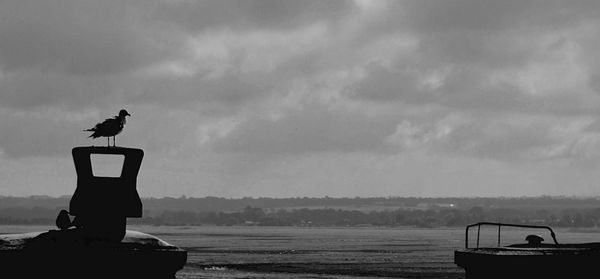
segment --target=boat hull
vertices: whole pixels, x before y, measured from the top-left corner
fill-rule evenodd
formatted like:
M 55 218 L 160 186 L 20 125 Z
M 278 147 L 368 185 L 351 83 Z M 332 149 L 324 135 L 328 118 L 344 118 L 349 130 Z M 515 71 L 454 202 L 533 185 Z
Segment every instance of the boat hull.
M 547 247 L 541 248 L 522 248 L 510 247 L 467 249 L 454 252 L 454 262 L 465 269 L 467 279 L 488 278 L 582 278 L 598 278 L 598 267 L 600 263 L 600 249 L 595 245 L 576 245 L 572 246 L 562 245 L 551 248 Z
M 51 231 L 49 232 L 8 235 L 0 235 L 0 262 L 2 266 L 2 274 L 10 274 L 15 278 L 126 278 L 134 276 L 130 278 L 175 278 L 175 273 L 185 265 L 187 258 L 187 252 L 150 235 L 134 231 L 127 231 L 123 240 L 119 243 L 109 243 L 87 242 L 83 239 L 73 238 L 74 233 L 67 233 L 59 231 Z M 1 278 L 12 278 L 3 276 Z

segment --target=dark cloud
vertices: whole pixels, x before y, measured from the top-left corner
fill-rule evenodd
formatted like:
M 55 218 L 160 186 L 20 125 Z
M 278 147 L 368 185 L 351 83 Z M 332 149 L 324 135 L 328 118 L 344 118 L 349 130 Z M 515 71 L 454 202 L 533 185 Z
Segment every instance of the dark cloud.
M 530 13 L 536 10 L 546 10 L 541 6 L 539 1 L 528 1 L 510 0 L 501 2 L 490 0 L 477 1 L 467 0 L 453 0 L 441 2 L 425 0 L 426 1 L 404 1 L 397 5 L 406 10 L 406 22 L 410 23 L 412 27 L 420 31 L 435 32 L 444 32 L 452 30 L 459 30 L 467 32 L 471 32 L 479 30 L 485 30 L 489 31 L 505 29 L 514 26 L 522 26 L 523 23 L 531 21 L 531 16 L 540 16 L 536 13 Z
M 76 110 L 93 106 L 97 107 L 107 105 L 112 101 L 116 101 L 120 85 L 119 79 L 111 77 L 83 77 L 73 76 L 59 72 L 45 72 L 36 70 L 28 71 L 23 70 L 15 72 L 6 77 L 0 79 L 0 106 L 29 110 L 43 106 L 50 107 L 61 107 L 70 110 Z
M 483 83 L 488 78 L 481 71 L 469 70 L 431 72 L 422 71 L 409 67 L 399 68 L 403 65 L 394 65 L 390 67 L 385 67 L 379 64 L 372 64 L 365 67 L 366 76 L 362 79 L 344 89 L 347 96 L 351 98 L 380 102 L 396 102 L 413 105 L 438 104 L 451 107 L 471 110 L 475 109 L 490 110 L 519 110 L 530 109 L 536 105 L 526 101 L 527 97 L 520 93 L 519 89 L 509 84 L 488 85 Z
M 28 162 L 49 167 L 48 162 L 68 155 L 71 146 L 105 143 L 105 139 L 90 140 L 82 130 L 126 107 L 133 115 L 117 143 L 147 149 L 149 171 L 143 180 L 154 193 L 179 195 L 183 191 L 202 196 L 204 189 L 223 195 L 274 193 L 347 193 L 348 184 L 356 194 L 364 194 L 364 183 L 378 185 L 380 193 L 440 194 L 439 184 L 449 184 L 446 194 L 484 194 L 491 189 L 498 193 L 529 193 L 558 186 L 554 179 L 577 172 L 581 166 L 561 164 L 565 161 L 588 163 L 598 160 L 600 91 L 599 2 L 544 0 L 297 1 L 265 0 L 235 1 L 183 0 L 0 0 L 0 159 L 13 165 L 0 167 L 0 173 L 26 173 Z M 31 173 L 31 182 L 46 182 L 42 175 Z M 411 185 L 398 192 L 398 178 Z M 534 185 L 525 192 L 519 186 L 522 182 Z M 591 169 L 581 181 L 593 178 Z M 493 185 L 481 189 L 480 184 L 491 181 Z M 173 188 L 163 186 L 177 180 Z M 293 181 L 286 189 L 280 185 Z
M 409 104 L 422 104 L 434 102 L 439 97 L 434 90 L 421 89 L 419 83 L 419 73 L 406 68 L 388 68 L 376 63 L 372 63 L 365 68 L 366 72 L 366 77 L 356 83 L 352 84 L 346 89 L 346 93 L 351 97 L 381 102 L 398 101 Z
M 592 74 L 589 80 L 585 78 L 587 66 L 583 64 L 574 64 L 566 58 L 569 54 L 559 49 L 560 57 L 547 60 L 538 58 L 521 59 L 514 63 L 501 58 L 496 59 L 503 62 L 494 63 L 491 59 L 489 66 L 478 63 L 469 63 L 465 58 L 459 63 L 430 63 L 427 57 L 422 65 L 411 61 L 398 61 L 389 65 L 373 63 L 364 66 L 365 76 L 345 87 L 344 95 L 352 99 L 384 103 L 389 102 L 417 105 L 436 104 L 463 111 L 484 111 L 554 114 L 596 115 L 600 104 L 599 96 L 590 93 L 596 90 L 594 86 L 596 80 Z M 416 55 L 418 61 L 422 61 L 423 54 L 418 49 Z
M 239 1 L 233 0 L 212 1 L 208 0 L 198 1 L 165 1 L 154 10 L 153 17 L 158 20 L 177 25 L 193 33 L 209 28 L 260 29 L 264 28 L 271 29 L 285 29 L 292 28 L 316 21 L 326 20 L 334 20 L 346 14 L 354 8 L 352 1 L 343 0 L 321 1 L 316 0 L 300 1 L 258 0 Z
M 128 101 L 138 103 L 148 103 L 159 104 L 163 106 L 205 103 L 209 103 L 224 104 L 228 106 L 237 107 L 257 98 L 268 96 L 273 87 L 272 83 L 265 83 L 258 79 L 256 80 L 244 75 L 231 75 L 227 74 L 216 78 L 206 78 L 201 76 L 189 78 L 178 79 L 158 78 L 155 80 L 143 80 L 139 87 L 140 93 L 128 95 Z
M 468 33 L 481 31 L 489 33 L 498 32 L 509 30 L 522 31 L 538 29 L 554 29 L 572 25 L 587 19 L 598 17 L 600 4 L 596 1 L 590 0 L 579 0 L 566 2 L 558 0 L 528 0 L 524 1 L 518 0 L 510 0 L 501 2 L 490 0 L 452 0 L 440 2 L 433 0 L 423 1 L 396 1 L 396 7 L 405 11 L 402 21 L 410 25 L 410 28 L 419 32 L 434 33 L 453 31 L 468 32 Z
M 211 109 L 209 105 L 220 107 L 218 111 L 231 111 L 251 101 L 258 101 L 270 94 L 274 86 L 272 82 L 256 79 L 242 75 L 226 75 L 216 78 L 205 78 L 201 76 L 188 78 L 168 78 L 160 77 L 151 79 L 127 75 L 123 77 L 111 76 L 74 76 L 59 72 L 25 71 L 21 71 L 0 79 L 0 106 L 30 110 L 42 107 L 53 107 L 73 111 L 89 108 L 110 108 L 118 104 L 157 104 L 166 108 L 173 108 L 181 106 L 194 106 L 198 107 L 201 102 L 205 109 Z
M 563 1 L 483 1 L 455 0 L 439 2 L 440 1 L 392 1 L 382 16 L 365 24 L 358 36 L 364 43 L 395 34 L 411 34 L 418 42 L 418 47 L 393 61 L 385 61 L 389 66 L 364 66 L 368 76 L 347 88 L 350 97 L 381 102 L 395 101 L 411 104 L 435 103 L 459 109 L 530 112 L 530 113 L 595 114 L 599 106 L 597 98 L 588 94 L 589 89 L 597 91 L 598 64 L 596 46 L 597 28 L 593 27 L 600 9 L 598 3 L 591 1 L 575 1 L 567 3 Z M 419 86 L 435 72 L 441 73 L 438 88 L 430 88 Z M 576 74 L 582 80 L 574 81 Z M 589 73 L 589 81 L 584 80 Z
M 306 88 L 313 88 L 317 82 L 326 84 L 329 71 L 358 67 L 365 71 L 365 77 L 341 89 L 334 86 L 329 91 L 342 90 L 342 101 L 395 103 L 412 106 L 439 105 L 458 111 L 553 113 L 557 112 L 588 113 L 596 107 L 582 95 L 529 95 L 513 80 L 518 74 L 494 81 L 494 76 L 520 70 L 545 59 L 541 39 L 558 30 L 568 30 L 595 14 L 586 10 L 583 2 L 577 2 L 572 6 L 554 2 L 544 5 L 535 1 L 448 1 L 443 3 L 426 1 L 393 2 L 377 16 L 367 20 L 357 17 L 359 8 L 352 1 L 150 1 L 111 1 L 107 2 L 52 0 L 41 3 L 26 1 L 9 1 L 0 3 L 0 63 L 3 73 L 0 84 L 2 106 L 28 110 L 45 106 L 71 110 L 83 108 L 108 108 L 117 103 L 160 106 L 166 109 L 196 107 L 223 115 L 235 115 L 241 109 L 257 109 L 267 100 L 286 97 L 294 83 L 306 82 Z M 399 119 L 373 118 L 358 113 L 334 109 L 324 104 L 288 110 L 277 120 L 266 119 L 263 114 L 246 120 L 214 146 L 217 150 L 284 153 L 377 150 L 385 146 L 384 139 L 394 132 Z M 529 138 L 542 145 L 544 135 L 517 136 L 524 131 L 512 130 L 498 142 L 488 139 L 475 144 L 473 149 L 490 150 L 503 145 L 530 147 Z M 374 59 L 380 53 L 369 53 L 368 48 L 379 40 L 398 35 L 416 40 L 415 46 Z M 217 42 L 198 57 L 194 56 L 194 49 L 185 43 L 200 37 L 200 42 Z M 315 47 L 303 41 L 304 31 L 313 34 L 305 38 L 317 40 L 323 34 L 334 35 L 326 45 Z M 190 66 L 187 73 L 149 72 L 169 63 L 178 66 Z M 590 42 L 570 37 L 557 36 L 555 46 L 559 54 L 568 47 L 560 41 Z M 285 42 L 297 38 L 287 36 L 286 30 L 300 38 L 301 46 L 288 53 Z M 339 37 L 327 32 L 343 31 L 344 26 L 333 22 L 359 25 Z M 316 21 L 330 22 L 321 29 L 302 29 Z M 277 40 L 277 47 L 266 49 L 261 40 Z M 452 133 L 451 141 L 462 142 L 462 136 Z M 477 139 L 477 133 L 465 132 L 466 138 Z M 212 57 L 212 50 L 224 56 Z M 205 62 L 224 69 L 212 69 Z M 509 153 L 506 149 L 492 154 Z M 245 38 L 245 31 L 255 31 Z M 251 46 L 243 45 L 258 41 Z
M 151 31 L 152 23 L 144 21 L 140 14 L 144 6 L 132 6 L 132 1 L 88 1 L 58 0 L 40 1 L 0 1 L 0 67 L 8 72 L 26 69 L 39 69 L 45 71 L 63 71 L 73 75 L 117 74 L 130 71 L 166 58 L 169 51 L 161 48 L 161 40 L 152 37 L 157 30 Z

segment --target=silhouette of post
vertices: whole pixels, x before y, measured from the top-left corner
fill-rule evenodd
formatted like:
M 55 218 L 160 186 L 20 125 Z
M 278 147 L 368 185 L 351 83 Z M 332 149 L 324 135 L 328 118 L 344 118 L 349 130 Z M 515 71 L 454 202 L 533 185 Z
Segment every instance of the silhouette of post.
M 144 153 L 142 149 L 115 147 L 77 147 L 73 148 L 72 153 L 77 174 L 77 187 L 70 201 L 70 214 L 75 216 L 74 224 L 82 229 L 87 239 L 94 240 L 120 242 L 125 234 L 126 218 L 140 218 L 142 214 L 142 204 L 136 188 L 136 181 Z M 124 156 L 123 166 L 119 177 L 99 177 L 93 175 L 91 160 L 91 154 L 120 155 Z

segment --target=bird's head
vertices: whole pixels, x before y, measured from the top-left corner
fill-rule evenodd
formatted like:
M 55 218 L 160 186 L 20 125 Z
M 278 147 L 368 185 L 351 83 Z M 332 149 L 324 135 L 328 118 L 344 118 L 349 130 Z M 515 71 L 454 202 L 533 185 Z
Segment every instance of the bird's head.
M 119 117 L 123 119 L 127 116 L 131 116 L 125 109 L 121 109 L 123 110 L 120 110 L 119 115 Z

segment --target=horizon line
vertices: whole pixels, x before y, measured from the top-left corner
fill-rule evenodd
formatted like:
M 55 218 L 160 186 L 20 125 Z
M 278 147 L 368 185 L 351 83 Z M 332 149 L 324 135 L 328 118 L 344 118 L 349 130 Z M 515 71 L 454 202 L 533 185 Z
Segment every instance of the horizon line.
M 418 199 L 484 199 L 488 198 L 495 199 L 519 199 L 544 198 L 582 199 L 600 198 L 600 195 L 532 195 L 510 196 L 356 196 L 352 197 L 334 196 L 327 196 L 329 195 L 319 196 L 271 197 L 265 196 L 253 197 L 255 196 L 233 197 L 203 196 L 192 196 L 182 195 L 177 197 L 173 196 L 163 196 L 159 197 L 153 196 L 144 196 L 139 198 L 146 199 L 161 199 L 165 198 L 178 199 L 195 199 L 212 198 L 236 200 L 249 199 L 305 199 L 303 198 L 312 199 L 409 199 L 413 198 Z M 17 196 L 11 195 L 0 195 L 0 198 L 36 198 L 40 199 L 45 198 L 52 198 L 56 199 L 63 198 L 71 198 L 73 195 L 62 195 L 58 196 L 44 195 Z

